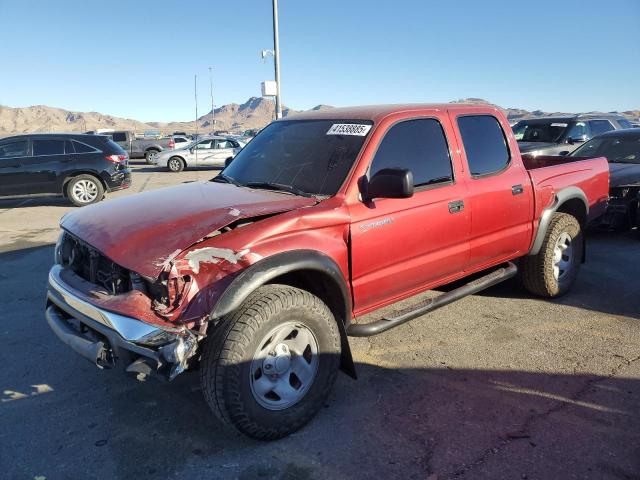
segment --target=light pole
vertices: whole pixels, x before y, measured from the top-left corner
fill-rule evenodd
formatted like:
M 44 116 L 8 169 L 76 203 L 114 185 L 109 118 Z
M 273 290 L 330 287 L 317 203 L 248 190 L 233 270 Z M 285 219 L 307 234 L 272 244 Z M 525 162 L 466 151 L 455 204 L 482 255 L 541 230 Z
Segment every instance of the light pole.
M 276 111 L 276 119 L 282 118 L 282 109 L 280 87 L 280 76 L 279 53 L 279 33 L 278 10 L 278 0 L 272 0 L 273 10 L 273 23 L 274 45 L 274 65 L 275 71 L 276 93 L 275 107 Z
M 215 123 L 214 102 L 213 96 L 212 75 L 212 67 L 209 67 L 210 92 L 211 100 L 211 133 L 214 133 Z

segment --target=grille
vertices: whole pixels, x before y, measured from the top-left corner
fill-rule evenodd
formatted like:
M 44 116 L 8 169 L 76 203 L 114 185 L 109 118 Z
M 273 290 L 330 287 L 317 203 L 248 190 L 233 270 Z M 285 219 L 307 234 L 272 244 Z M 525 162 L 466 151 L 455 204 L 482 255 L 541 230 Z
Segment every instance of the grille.
M 115 295 L 130 291 L 131 285 L 130 272 L 113 262 L 97 250 L 78 239 L 66 233 L 60 247 L 60 257 L 61 263 L 71 269 L 79 276 L 84 279 L 105 289 L 112 294 Z

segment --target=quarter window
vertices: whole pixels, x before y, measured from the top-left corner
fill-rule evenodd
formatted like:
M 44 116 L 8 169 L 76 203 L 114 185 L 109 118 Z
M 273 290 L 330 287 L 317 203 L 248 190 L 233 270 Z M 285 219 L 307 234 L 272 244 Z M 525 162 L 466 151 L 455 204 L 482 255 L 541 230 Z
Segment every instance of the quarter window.
M 409 169 L 412 173 L 416 187 L 447 182 L 451 182 L 453 178 L 451 162 L 447 142 L 442 127 L 436 119 L 418 119 L 401 122 L 395 125 L 387 132 L 378 149 L 373 160 L 370 171 L 372 176 L 380 170 L 387 168 L 396 168 Z
M 33 156 L 51 155 L 55 155 L 64 154 L 64 140 L 33 140 Z
M 72 141 L 75 151 L 75 153 L 87 153 L 95 151 L 93 148 L 83 143 Z
M 613 125 L 609 121 L 605 120 L 590 120 L 588 123 L 594 136 L 614 129 Z
M 0 145 L 0 158 L 18 157 L 27 156 L 27 149 L 28 141 L 16 141 L 14 142 L 5 143 Z
M 503 130 L 496 118 L 490 115 L 460 116 L 457 121 L 471 174 L 475 176 L 487 175 L 501 171 L 509 164 L 510 156 Z

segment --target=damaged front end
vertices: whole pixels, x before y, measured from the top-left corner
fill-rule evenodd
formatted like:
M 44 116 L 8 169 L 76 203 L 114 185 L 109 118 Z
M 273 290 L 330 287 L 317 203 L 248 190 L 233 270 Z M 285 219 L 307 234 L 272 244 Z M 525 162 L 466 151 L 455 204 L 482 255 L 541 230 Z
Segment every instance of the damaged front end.
M 137 308 L 142 304 L 146 305 L 150 315 L 152 306 L 156 301 L 149 298 L 147 292 L 154 290 L 162 291 L 161 287 L 115 264 L 95 250 L 69 234 L 63 233 L 55 248 L 56 263 L 49 273 L 46 313 L 47 322 L 56 335 L 67 345 L 100 368 L 121 368 L 140 377 L 155 376 L 171 380 L 189 367 L 197 352 L 199 343 L 205 336 L 197 330 L 192 330 L 193 325 L 178 325 L 167 322 L 156 316 L 152 321 L 144 321 L 126 314 L 127 307 Z
M 640 201 L 640 184 L 632 184 L 630 185 L 621 185 L 610 188 L 610 192 L 609 199 L 605 213 L 593 221 L 591 226 L 597 228 L 617 230 L 627 230 L 635 227 L 640 226 L 640 211 L 639 207 Z

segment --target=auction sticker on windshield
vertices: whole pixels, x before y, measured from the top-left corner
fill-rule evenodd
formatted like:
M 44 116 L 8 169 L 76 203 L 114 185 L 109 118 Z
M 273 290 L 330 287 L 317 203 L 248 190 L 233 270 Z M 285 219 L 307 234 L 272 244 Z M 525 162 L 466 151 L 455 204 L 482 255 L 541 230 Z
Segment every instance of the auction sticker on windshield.
M 363 124 L 333 124 L 327 132 L 326 135 L 342 135 L 361 136 L 365 136 L 371 128 L 371 125 Z

